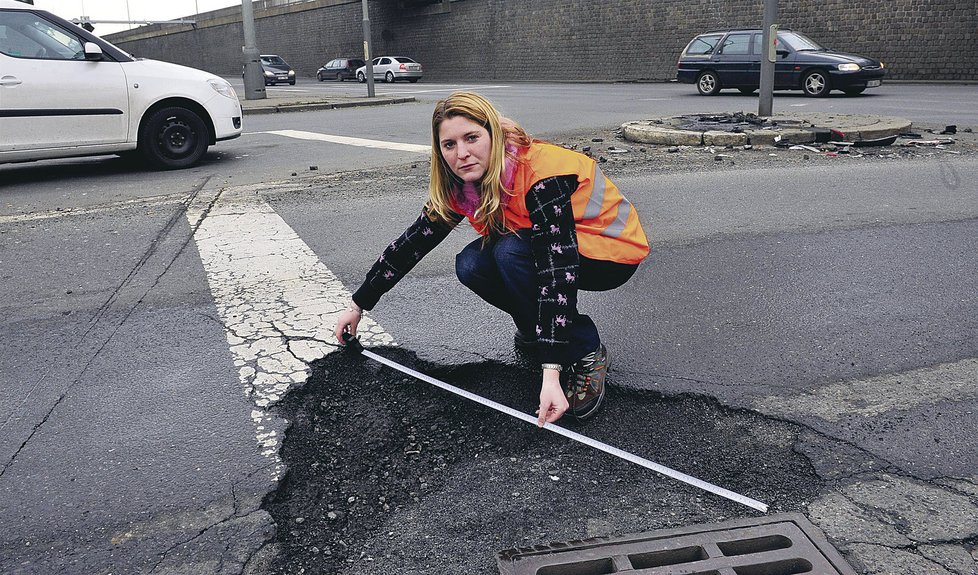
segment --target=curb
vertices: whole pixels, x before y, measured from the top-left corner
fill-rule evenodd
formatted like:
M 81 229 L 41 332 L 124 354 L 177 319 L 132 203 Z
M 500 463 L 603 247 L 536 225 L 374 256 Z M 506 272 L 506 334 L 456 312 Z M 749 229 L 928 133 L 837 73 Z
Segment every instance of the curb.
M 388 98 L 360 99 L 344 101 L 301 102 L 303 101 L 275 104 L 246 105 L 242 100 L 242 109 L 244 114 L 262 114 L 319 110 L 372 106 L 416 102 L 416 97 L 390 97 Z
M 697 114 L 655 118 L 646 120 L 627 122 L 621 125 L 623 138 L 632 142 L 675 146 L 731 146 L 748 145 L 803 144 L 816 143 L 818 136 L 828 130 L 841 133 L 848 142 L 868 141 L 903 134 L 910 130 L 912 123 L 908 119 L 879 116 L 814 113 L 810 114 L 783 114 L 772 116 L 768 120 L 773 124 L 765 129 L 744 128 L 735 130 L 699 129 L 681 129 L 681 124 Z M 714 116 L 717 114 L 702 114 L 702 116 Z

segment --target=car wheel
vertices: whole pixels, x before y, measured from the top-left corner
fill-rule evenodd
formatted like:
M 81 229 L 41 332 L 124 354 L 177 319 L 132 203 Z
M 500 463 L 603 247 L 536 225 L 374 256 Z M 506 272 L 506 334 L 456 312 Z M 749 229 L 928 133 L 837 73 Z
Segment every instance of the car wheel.
M 293 79 L 289 81 L 289 85 L 294 85 L 296 84 L 296 80 L 294 79 Z
M 392 72 L 388 71 L 385 77 L 385 81 L 388 83 L 393 83 L 395 80 L 394 76 Z
M 844 89 L 843 92 L 848 96 L 855 96 L 860 94 L 864 92 L 866 88 L 864 87 L 860 87 L 856 88 L 852 88 Z
M 340 72 L 338 72 L 335 79 L 338 81 L 342 82 L 344 79 L 343 74 Z
M 697 89 L 701 95 L 712 96 L 718 94 L 721 88 L 718 76 L 712 71 L 703 71 L 697 79 Z
M 417 78 L 412 78 L 414 79 L 410 79 L 408 80 L 412 83 L 416 83 L 420 80 Z
M 357 74 L 357 81 L 360 83 L 365 83 L 366 81 L 365 75 L 362 72 Z
M 812 97 L 823 97 L 827 95 L 831 89 L 828 74 L 822 70 L 812 70 L 806 74 L 802 81 L 802 87 L 805 94 Z
M 746 95 L 750 95 L 754 93 L 757 89 L 758 88 L 740 88 L 738 89 L 742 94 Z
M 167 107 L 156 111 L 146 119 L 140 130 L 137 147 L 150 164 L 161 169 L 174 169 L 190 167 L 199 161 L 208 148 L 210 136 L 206 123 L 197 113 L 190 109 L 179 107 Z

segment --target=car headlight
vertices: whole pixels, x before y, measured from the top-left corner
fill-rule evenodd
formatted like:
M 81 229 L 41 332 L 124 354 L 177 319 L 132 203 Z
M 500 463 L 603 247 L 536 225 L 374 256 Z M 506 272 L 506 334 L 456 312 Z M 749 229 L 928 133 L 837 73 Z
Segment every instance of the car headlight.
M 273 77 L 274 75 L 274 73 L 270 71 L 264 71 L 264 75 L 266 76 Z
M 851 72 L 858 71 L 862 68 L 858 64 L 854 63 L 845 63 L 837 65 L 840 71 Z
M 232 86 L 226 81 L 222 79 L 212 79 L 207 82 L 216 92 L 228 98 L 236 100 L 238 99 Z
M 288 75 L 290 76 L 294 76 L 295 74 L 294 70 L 289 70 Z

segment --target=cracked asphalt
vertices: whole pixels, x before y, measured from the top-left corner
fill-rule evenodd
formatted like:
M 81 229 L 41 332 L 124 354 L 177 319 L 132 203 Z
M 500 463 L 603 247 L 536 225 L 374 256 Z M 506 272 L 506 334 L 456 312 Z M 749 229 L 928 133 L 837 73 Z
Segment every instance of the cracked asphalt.
M 631 283 L 640 313 L 628 315 L 620 297 L 588 298 L 610 316 L 603 333 L 616 357 L 608 403 L 597 420 L 572 429 L 770 504 L 772 512 L 803 512 L 861 574 L 978 574 L 978 492 L 975 393 L 975 245 L 978 199 L 970 187 L 978 141 L 968 131 L 951 146 L 869 148 L 846 154 L 779 149 L 672 148 L 635 145 L 610 132 L 570 135 L 561 142 L 593 154 L 639 207 L 655 243 L 652 260 Z M 291 422 L 281 453 L 289 474 L 263 505 L 279 526 L 274 539 L 250 563 L 248 573 L 495 573 L 495 552 L 508 548 L 750 517 L 755 512 L 484 409 L 364 359 L 340 353 L 315 362 L 308 384 L 288 396 L 275 412 Z M 465 296 L 446 273 L 461 239 L 450 239 L 443 255 L 432 254 L 370 316 L 412 349 L 382 347 L 375 352 L 528 413 L 534 409 L 536 378 L 532 360 L 513 351 L 507 322 Z M 379 206 L 408 218 L 416 209 L 426 167 L 420 164 L 306 182 L 268 200 L 303 236 Z M 403 223 L 394 216 L 377 220 L 369 237 L 354 231 L 311 240 L 316 252 L 330 254 L 339 277 L 352 288 L 383 244 Z M 341 200 L 326 218 L 301 214 L 307 200 L 325 191 Z M 450 306 L 443 313 L 418 323 L 416 314 L 434 303 Z M 807 185 L 778 185 L 794 177 L 810 177 Z M 725 179 L 735 194 L 716 189 Z

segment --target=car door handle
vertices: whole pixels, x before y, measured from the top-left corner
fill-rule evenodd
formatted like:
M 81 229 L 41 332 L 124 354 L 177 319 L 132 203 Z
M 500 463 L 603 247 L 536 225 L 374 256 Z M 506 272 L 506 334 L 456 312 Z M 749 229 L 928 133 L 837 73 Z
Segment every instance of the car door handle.
M 0 77 L 0 86 L 14 86 L 19 85 L 23 82 L 16 77 L 7 75 L 9 76 Z

